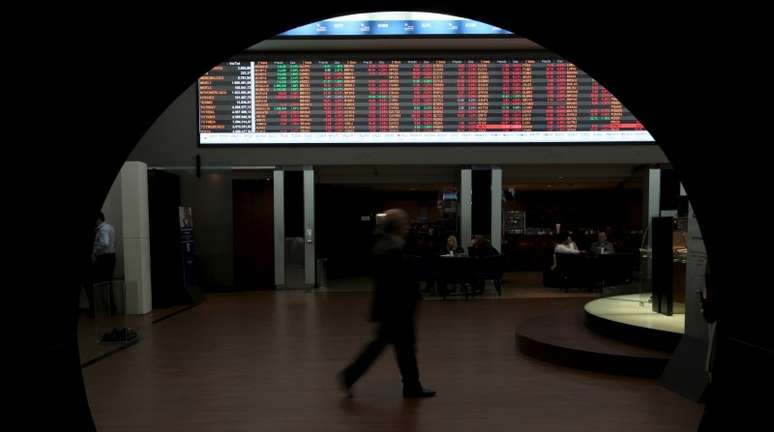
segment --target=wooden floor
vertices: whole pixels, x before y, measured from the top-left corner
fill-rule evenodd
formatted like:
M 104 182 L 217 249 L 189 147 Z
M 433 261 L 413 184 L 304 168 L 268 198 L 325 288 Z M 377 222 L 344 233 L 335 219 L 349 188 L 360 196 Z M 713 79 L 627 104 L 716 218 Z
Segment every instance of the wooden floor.
M 514 339 L 514 328 L 520 320 L 555 312 L 580 310 L 588 298 L 514 299 L 480 299 L 469 301 L 428 301 L 421 304 L 419 327 L 419 363 L 423 384 L 438 391 L 436 399 L 405 401 L 401 398 L 399 376 L 392 351 L 385 352 L 356 388 L 355 400 L 343 399 L 335 384 L 334 375 L 351 359 L 371 335 L 372 327 L 365 321 L 369 300 L 368 293 L 334 293 L 324 294 L 255 292 L 242 294 L 209 296 L 203 304 L 153 326 L 140 343 L 83 370 L 94 418 L 100 431 L 478 431 L 675 431 L 696 430 L 702 407 L 659 386 L 655 380 L 608 375 L 555 366 L 518 353 Z

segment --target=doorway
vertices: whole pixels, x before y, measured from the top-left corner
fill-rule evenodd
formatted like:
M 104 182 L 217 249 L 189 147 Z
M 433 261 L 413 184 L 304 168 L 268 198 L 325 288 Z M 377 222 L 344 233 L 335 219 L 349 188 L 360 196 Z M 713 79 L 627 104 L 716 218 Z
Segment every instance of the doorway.
M 273 188 L 271 175 L 261 179 L 233 179 L 234 233 L 234 284 L 236 290 L 270 290 L 274 288 Z

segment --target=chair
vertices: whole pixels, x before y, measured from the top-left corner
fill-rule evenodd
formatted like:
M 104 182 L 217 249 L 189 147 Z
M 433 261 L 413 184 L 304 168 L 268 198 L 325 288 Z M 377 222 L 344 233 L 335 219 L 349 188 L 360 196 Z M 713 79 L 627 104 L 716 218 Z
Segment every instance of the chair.
M 434 291 L 437 279 L 436 258 L 432 256 L 413 256 L 412 259 L 414 264 L 415 274 L 415 279 L 419 282 L 424 282 L 426 291 L 432 286 Z
M 482 257 L 475 260 L 475 267 L 476 285 L 481 288 L 474 290 L 474 295 L 483 293 L 486 281 L 491 280 L 494 284 L 498 294 L 498 296 L 501 296 L 502 278 L 505 266 L 505 255 L 494 255 L 492 256 Z
M 557 265 L 556 271 L 560 280 L 560 286 L 564 288 L 565 292 L 568 292 L 570 286 L 591 287 L 590 270 L 585 256 L 577 254 L 569 254 L 555 253 Z
M 631 280 L 634 265 L 633 254 L 619 253 L 618 254 L 600 255 L 597 260 L 595 275 L 596 281 L 600 283 L 603 290 L 607 286 L 612 286 L 626 283 Z
M 438 257 L 437 266 L 438 271 L 439 293 L 444 300 L 449 294 L 448 288 L 450 285 L 459 286 L 467 299 L 470 295 L 470 288 L 473 284 L 475 280 L 474 267 L 474 260 L 469 257 Z

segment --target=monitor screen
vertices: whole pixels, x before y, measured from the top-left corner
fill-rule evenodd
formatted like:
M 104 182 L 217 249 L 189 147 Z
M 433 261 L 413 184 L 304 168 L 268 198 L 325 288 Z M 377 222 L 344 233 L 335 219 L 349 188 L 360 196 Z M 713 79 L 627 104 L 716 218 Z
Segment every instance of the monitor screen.
M 252 58 L 226 62 L 215 67 L 198 80 L 198 113 L 199 143 L 204 146 L 269 145 L 389 145 L 561 143 L 646 143 L 654 140 L 640 122 L 606 89 L 571 63 L 555 58 L 348 58 L 342 55 L 334 58 Z
M 442 196 L 442 200 L 447 201 L 454 201 L 458 200 L 458 197 L 457 192 L 444 192 Z

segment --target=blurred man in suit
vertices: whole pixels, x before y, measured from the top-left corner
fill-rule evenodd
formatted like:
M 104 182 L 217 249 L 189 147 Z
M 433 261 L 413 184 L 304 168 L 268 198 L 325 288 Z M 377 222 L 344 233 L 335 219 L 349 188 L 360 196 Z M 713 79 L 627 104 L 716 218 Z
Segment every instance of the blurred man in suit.
M 422 398 L 435 396 L 435 392 L 421 387 L 416 357 L 416 306 L 420 295 L 415 276 L 413 261 L 404 253 L 405 239 L 410 227 L 406 212 L 399 209 L 392 209 L 385 212 L 383 220 L 383 234 L 379 236 L 373 249 L 374 294 L 371 316 L 371 320 L 379 324 L 376 338 L 368 344 L 358 358 L 340 373 L 339 378 L 341 384 L 348 396 L 352 397 L 352 387 L 373 363 L 385 347 L 390 344 L 394 346 L 397 361 L 402 377 L 404 398 Z

